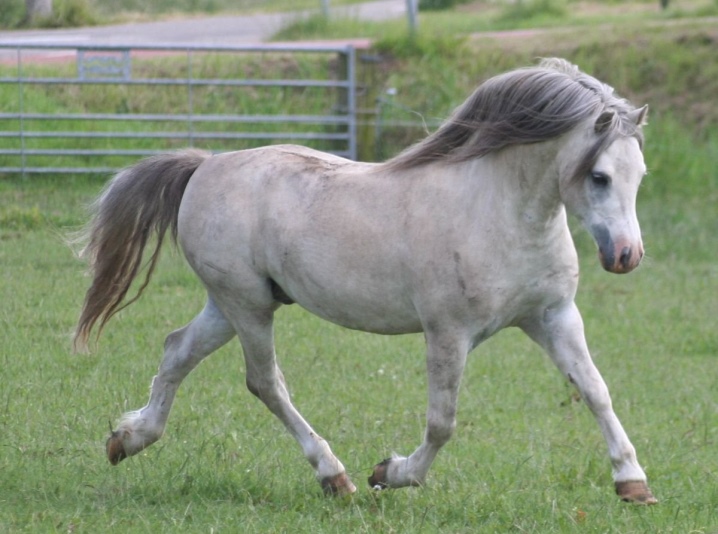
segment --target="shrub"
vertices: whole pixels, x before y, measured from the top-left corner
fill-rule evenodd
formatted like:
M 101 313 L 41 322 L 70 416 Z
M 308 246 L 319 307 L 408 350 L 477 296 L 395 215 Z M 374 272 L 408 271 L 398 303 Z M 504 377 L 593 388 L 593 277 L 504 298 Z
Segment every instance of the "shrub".
M 460 3 L 465 3 L 469 0 L 419 0 L 418 7 L 420 11 L 439 10 L 444 10 L 449 9 Z
M 53 13 L 51 17 L 42 21 L 39 21 L 38 25 L 49 28 L 72 27 L 77 27 L 93 25 L 97 23 L 97 18 L 89 0 L 55 0 L 53 3 Z
M 397 34 L 387 36 L 375 43 L 375 48 L 381 53 L 390 55 L 397 58 L 424 57 L 438 57 L 446 59 L 453 58 L 462 53 L 466 53 L 467 39 L 463 36 L 427 36 L 423 34 L 416 36 L 408 34 Z
M 75 27 L 94 25 L 98 23 L 98 18 L 90 0 L 53 0 L 53 14 L 49 17 L 30 22 L 27 17 L 25 3 L 21 0 L 0 0 L 0 28 L 11 28 L 33 26 L 48 28 Z
M 0 28 L 13 28 L 18 26 L 24 17 L 25 13 L 24 3 L 19 1 L 12 1 L 2 0 L 2 9 L 0 9 Z
M 540 19 L 556 19 L 564 17 L 567 13 L 567 9 L 564 0 L 517 0 L 516 2 L 507 6 L 499 18 L 500 21 L 515 24 L 526 21 Z

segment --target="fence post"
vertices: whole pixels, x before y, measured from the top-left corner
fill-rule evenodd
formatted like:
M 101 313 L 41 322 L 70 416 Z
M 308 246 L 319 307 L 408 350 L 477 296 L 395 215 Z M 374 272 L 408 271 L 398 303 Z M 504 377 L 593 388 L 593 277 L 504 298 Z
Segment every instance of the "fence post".
M 186 51 L 187 71 L 187 100 L 188 104 L 187 113 L 187 125 L 189 146 L 194 148 L 194 112 L 193 89 L 192 52 L 189 46 Z
M 356 55 L 354 46 L 349 45 L 346 52 L 348 65 L 347 74 L 349 84 L 347 92 L 348 94 L 348 106 L 347 111 L 349 123 L 348 128 L 349 139 L 348 146 L 350 159 L 357 160 L 357 98 Z
M 418 19 L 417 15 L 418 7 L 418 0 L 406 0 L 406 4 L 408 20 L 410 33 L 413 37 L 417 32 L 418 26 Z
M 17 49 L 17 66 L 18 88 L 19 120 L 19 124 L 21 148 L 21 174 L 23 178 L 26 178 L 26 151 L 25 130 L 24 117 L 25 113 L 24 104 L 24 91 L 22 65 L 22 50 L 19 46 Z
M 347 118 L 346 128 L 340 125 L 339 128 L 348 136 L 348 157 L 356 161 L 357 155 L 357 83 L 355 49 L 352 45 L 348 45 L 345 49 L 338 53 L 337 78 L 345 83 L 345 87 L 339 88 L 337 98 L 336 112 L 339 114 L 344 114 Z
M 361 161 L 376 161 L 378 156 L 376 152 L 377 133 L 376 124 L 378 113 L 378 98 L 380 86 L 377 74 L 377 65 L 383 61 L 380 55 L 368 53 L 359 55 L 358 74 L 359 91 L 357 97 L 357 158 Z

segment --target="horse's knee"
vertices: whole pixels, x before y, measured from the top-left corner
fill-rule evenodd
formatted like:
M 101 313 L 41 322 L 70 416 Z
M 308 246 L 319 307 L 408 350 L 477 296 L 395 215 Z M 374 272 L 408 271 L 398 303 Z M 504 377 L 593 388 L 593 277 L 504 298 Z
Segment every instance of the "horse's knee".
M 584 388 L 581 392 L 583 398 L 591 411 L 595 414 L 607 413 L 613 411 L 612 402 L 608 389 L 605 385 L 601 385 L 591 388 Z
M 429 417 L 427 423 L 427 440 L 434 445 L 440 447 L 449 441 L 453 434 L 456 427 L 456 423 L 455 418 L 435 418 Z

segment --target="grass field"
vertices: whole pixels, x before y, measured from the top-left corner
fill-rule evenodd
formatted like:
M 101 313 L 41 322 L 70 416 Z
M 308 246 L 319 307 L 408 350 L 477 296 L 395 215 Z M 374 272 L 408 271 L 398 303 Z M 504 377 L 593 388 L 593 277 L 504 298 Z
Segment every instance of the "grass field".
M 315 319 L 294 306 L 281 309 L 276 324 L 278 354 L 297 407 L 330 442 L 360 489 L 351 500 L 325 499 L 295 443 L 244 386 L 243 360 L 236 341 L 212 356 L 184 382 L 163 441 L 113 468 L 103 454 L 108 426 L 124 411 L 144 405 L 166 333 L 190 320 L 203 304 L 203 291 L 178 254 L 166 253 L 146 296 L 111 322 L 93 355 L 71 355 L 70 336 L 87 283 L 82 267 L 62 241 L 63 232 L 84 222 L 84 207 L 102 187 L 103 179 L 87 177 L 0 178 L 1 331 L 0 372 L 0 532 L 515 532 L 718 533 L 718 378 L 715 373 L 718 350 L 718 218 L 718 130 L 710 99 L 718 82 L 711 30 L 701 28 L 677 32 L 635 33 L 529 40 L 467 42 L 456 55 L 426 53 L 399 58 L 383 68 L 387 87 L 398 87 L 397 101 L 432 118 L 445 115 L 480 78 L 544 55 L 560 54 L 573 59 L 639 103 L 650 102 L 654 114 L 647 132 L 646 158 L 650 170 L 637 205 L 648 255 L 639 271 L 624 277 L 607 274 L 599 267 L 592 241 L 582 229 L 574 232 L 583 267 L 579 300 L 592 353 L 611 389 L 615 408 L 637 449 L 660 505 L 648 508 L 625 505 L 614 496 L 605 445 L 592 417 L 542 352 L 516 331 L 504 331 L 471 354 L 462 386 L 457 431 L 436 461 L 424 488 L 373 493 L 363 484 L 373 465 L 393 451 L 406 455 L 419 443 L 423 432 L 426 388 L 422 336 L 381 337 L 343 330 Z M 394 146 L 408 141 L 408 136 L 395 135 Z
M 0 197 L 16 211 L 4 214 L 0 258 L 6 270 L 2 279 L 3 385 L 0 395 L 0 531 L 9 532 L 209 532 L 241 530 L 245 532 L 507 532 L 703 532 L 715 532 L 718 522 L 716 438 L 718 381 L 714 372 L 718 338 L 715 327 L 716 231 L 706 224 L 718 196 L 715 190 L 668 204 L 662 195 L 642 200 L 640 207 L 649 257 L 639 272 L 622 278 L 602 272 L 586 234 L 576 233 L 584 273 L 579 301 L 594 355 L 612 389 L 615 405 L 635 444 L 661 504 L 648 510 L 621 504 L 612 493 L 610 469 L 601 437 L 585 406 L 572 400 L 571 390 L 541 352 L 516 332 L 506 331 L 476 350 L 469 363 L 461 396 L 457 435 L 439 456 L 425 488 L 374 494 L 363 486 L 352 501 L 325 500 L 294 443 L 243 386 L 243 365 L 236 342 L 214 355 L 185 382 L 163 441 L 115 469 L 105 461 L 103 443 L 109 420 L 144 403 L 166 332 L 187 321 L 202 305 L 203 293 L 180 259 L 168 253 L 146 297 L 110 324 L 97 352 L 87 357 L 69 354 L 69 336 L 87 281 L 52 227 L 80 222 L 81 206 L 98 190 L 99 182 L 38 180 L 1 184 Z M 393 451 L 410 452 L 422 436 L 425 384 L 421 336 L 387 338 L 340 330 L 293 307 L 282 310 L 277 321 L 278 351 L 297 406 L 329 440 L 359 485 L 375 462 Z

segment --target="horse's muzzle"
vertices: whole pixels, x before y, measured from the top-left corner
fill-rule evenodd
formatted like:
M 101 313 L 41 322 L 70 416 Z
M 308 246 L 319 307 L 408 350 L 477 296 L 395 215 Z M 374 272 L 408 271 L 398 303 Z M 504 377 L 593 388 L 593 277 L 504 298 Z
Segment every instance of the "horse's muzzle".
M 609 230 L 604 225 L 596 225 L 591 228 L 592 233 L 599 249 L 599 258 L 604 269 L 613 273 L 622 274 L 630 272 L 638 266 L 644 254 L 644 250 L 640 238 L 636 241 L 625 238 L 620 238 L 614 241 Z
M 638 266 L 644 254 L 642 244 L 632 245 L 623 240 L 615 244 L 611 242 L 608 247 L 603 247 L 599 245 L 599 258 L 604 269 L 610 272 L 618 274 L 622 274 L 630 272 Z

